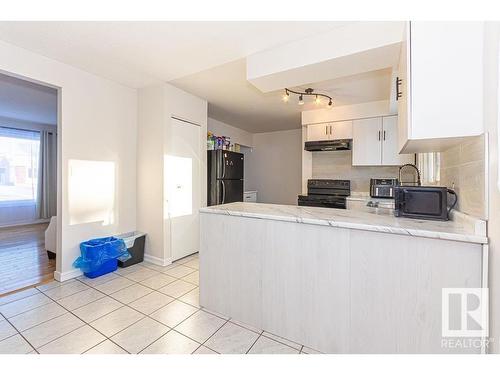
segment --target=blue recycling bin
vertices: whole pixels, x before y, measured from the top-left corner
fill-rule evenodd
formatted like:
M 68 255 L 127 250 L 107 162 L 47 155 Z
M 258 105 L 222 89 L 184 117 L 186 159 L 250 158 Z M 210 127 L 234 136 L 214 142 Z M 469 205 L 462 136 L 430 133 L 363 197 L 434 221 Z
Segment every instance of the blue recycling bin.
M 105 237 L 82 242 L 80 245 L 81 256 L 77 258 L 73 264 L 76 268 L 80 268 L 86 277 L 93 278 L 115 271 L 117 268 L 118 260 L 125 261 L 131 258 L 123 239 L 112 237 Z

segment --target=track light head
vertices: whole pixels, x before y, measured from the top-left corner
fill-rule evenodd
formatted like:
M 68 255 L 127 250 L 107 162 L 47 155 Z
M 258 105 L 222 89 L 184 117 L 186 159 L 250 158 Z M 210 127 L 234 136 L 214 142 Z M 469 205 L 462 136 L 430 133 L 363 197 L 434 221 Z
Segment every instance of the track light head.
M 301 94 L 299 97 L 298 105 L 299 103 L 299 105 L 303 105 L 304 103 L 303 99 L 303 95 Z

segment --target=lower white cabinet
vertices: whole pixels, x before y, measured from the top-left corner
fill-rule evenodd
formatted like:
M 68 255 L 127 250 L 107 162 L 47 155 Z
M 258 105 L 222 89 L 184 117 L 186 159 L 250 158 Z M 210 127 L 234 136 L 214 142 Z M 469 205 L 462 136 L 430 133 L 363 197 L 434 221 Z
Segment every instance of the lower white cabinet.
M 397 116 L 386 116 L 384 117 L 377 117 L 364 119 L 354 120 L 352 128 L 353 134 L 352 166 L 395 166 L 410 163 L 414 163 L 414 154 L 398 154 L 398 129 Z

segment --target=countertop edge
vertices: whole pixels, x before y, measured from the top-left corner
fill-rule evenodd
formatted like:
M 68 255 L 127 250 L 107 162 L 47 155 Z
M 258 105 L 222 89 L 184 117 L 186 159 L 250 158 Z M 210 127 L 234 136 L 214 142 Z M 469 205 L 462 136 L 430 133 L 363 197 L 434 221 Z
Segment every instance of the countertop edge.
M 260 213 L 254 213 L 207 207 L 199 209 L 200 213 L 214 214 L 232 216 L 281 221 L 334 227 L 369 231 L 395 234 L 427 238 L 447 240 L 470 243 L 481 244 L 489 243 L 487 237 L 473 234 L 463 234 L 431 231 L 418 229 L 409 229 L 390 226 L 355 223 L 344 221 L 336 221 L 320 219 L 302 218 L 292 217 L 288 216 L 272 215 Z

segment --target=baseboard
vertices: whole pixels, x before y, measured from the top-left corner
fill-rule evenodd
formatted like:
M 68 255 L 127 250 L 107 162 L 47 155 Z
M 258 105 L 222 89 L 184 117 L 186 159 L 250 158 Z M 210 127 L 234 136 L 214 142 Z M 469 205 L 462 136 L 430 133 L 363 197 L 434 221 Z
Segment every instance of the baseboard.
M 153 256 L 148 254 L 144 254 L 144 260 L 150 263 L 161 266 L 167 266 L 171 264 L 172 264 L 172 262 L 171 258 L 164 259 L 156 257 Z
M 82 275 L 82 273 L 80 269 L 73 269 L 73 270 L 65 272 L 60 273 L 62 272 L 56 271 L 54 273 L 54 277 L 56 281 L 62 282 L 78 277 Z

